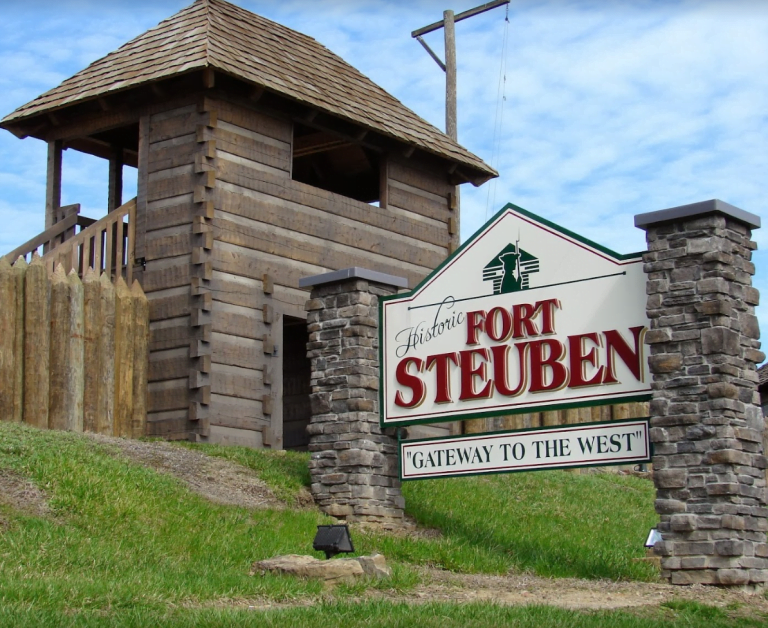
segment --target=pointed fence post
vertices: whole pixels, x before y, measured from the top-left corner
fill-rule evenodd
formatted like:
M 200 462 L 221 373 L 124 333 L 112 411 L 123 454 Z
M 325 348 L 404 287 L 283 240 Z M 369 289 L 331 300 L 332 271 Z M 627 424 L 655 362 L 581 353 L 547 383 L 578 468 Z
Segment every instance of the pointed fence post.
M 39 255 L 35 253 L 25 275 L 24 374 L 24 422 L 37 427 L 48 428 L 49 387 L 50 295 L 48 272 Z
M 102 273 L 99 279 L 100 288 L 99 299 L 99 313 L 100 327 L 98 339 L 99 372 L 96 380 L 97 388 L 96 433 L 112 436 L 114 432 L 115 378 L 115 306 L 116 300 L 114 287 L 107 273 Z
M 98 275 L 93 268 L 87 267 L 83 280 L 84 340 L 84 379 L 87 384 L 84 388 L 83 403 L 83 431 L 97 433 L 98 415 L 98 400 L 101 363 L 99 352 L 100 336 L 102 332 L 101 303 L 101 286 Z
M 67 430 L 81 432 L 83 431 L 84 364 L 84 300 L 83 285 L 76 270 L 72 269 L 67 276 L 69 291 L 70 305 L 68 325 L 68 350 L 67 377 L 68 387 Z
M 28 265 L 25 259 L 20 256 L 13 266 L 12 271 L 14 278 L 16 290 L 16 319 L 15 323 L 14 352 L 15 359 L 14 368 L 13 409 L 12 422 L 23 422 L 24 376 L 24 327 L 25 305 L 25 278 Z
M 149 311 L 147 299 L 138 281 L 134 280 L 131 291 L 134 304 L 134 326 L 133 330 L 134 352 L 133 366 L 134 370 L 132 429 L 132 438 L 138 438 L 145 435 L 147 414 L 148 372 Z
M 10 264 L 3 256 L 0 260 L 0 421 L 11 421 L 13 417 L 15 360 L 21 357 L 14 354 L 15 340 L 16 314 L 17 310 L 15 278 Z
M 133 373 L 134 345 L 133 341 L 134 315 L 133 299 L 130 291 L 122 277 L 118 277 L 115 289 L 115 406 L 114 435 L 129 439 L 132 435 L 133 405 Z

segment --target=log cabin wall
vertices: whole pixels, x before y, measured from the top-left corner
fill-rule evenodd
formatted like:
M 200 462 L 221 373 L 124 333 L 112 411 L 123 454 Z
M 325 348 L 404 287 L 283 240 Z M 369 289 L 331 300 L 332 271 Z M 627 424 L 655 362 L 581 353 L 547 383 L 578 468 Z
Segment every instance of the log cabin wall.
M 160 170 L 150 168 L 147 211 L 147 278 L 159 298 L 152 325 L 156 332 L 155 380 L 151 383 L 151 420 L 157 435 L 180 436 L 182 426 L 215 442 L 282 448 L 283 444 L 283 351 L 286 322 L 306 319 L 304 307 L 309 292 L 298 289 L 299 278 L 357 265 L 407 278 L 413 287 L 441 262 L 458 243 L 448 173 L 427 161 L 390 156 L 382 167 L 381 207 L 291 180 L 293 124 L 221 96 L 204 100 L 207 118 L 192 108 L 159 114 L 165 119 L 151 123 L 150 160 Z M 210 274 L 191 257 L 193 230 L 189 188 L 197 185 L 199 201 L 213 202 L 212 249 L 199 252 L 209 265 Z M 199 383 L 210 386 L 207 398 L 196 389 L 187 390 L 183 374 L 186 338 L 198 353 L 210 351 L 210 376 L 199 375 Z M 205 336 L 189 317 L 187 282 L 197 282 L 191 291 L 210 292 L 210 336 Z M 195 408 L 194 394 L 210 405 L 198 405 L 198 421 L 184 422 L 186 402 Z M 162 243 L 158 248 L 174 253 L 163 260 L 149 256 L 150 242 Z M 178 215 L 172 220 L 152 216 L 160 209 Z M 198 154 L 197 168 L 210 168 L 215 177 L 193 172 Z M 206 156 L 201 158 L 193 147 L 207 141 Z M 157 142 L 168 157 L 153 159 Z M 198 278 L 186 273 L 197 268 Z
M 212 214 L 212 204 L 204 199 L 212 181 L 202 161 L 210 146 L 205 139 L 216 120 L 199 104 L 200 99 L 190 99 L 188 104 L 178 103 L 172 108 L 142 117 L 140 123 L 139 160 L 139 184 L 137 210 L 136 258 L 143 258 L 145 263 L 141 281 L 148 294 L 150 313 L 150 333 L 148 434 L 173 439 L 186 439 L 191 434 L 206 435 L 207 429 L 203 410 L 210 397 L 210 301 L 198 288 L 206 276 L 210 277 L 210 262 L 206 259 L 213 241 L 206 224 Z

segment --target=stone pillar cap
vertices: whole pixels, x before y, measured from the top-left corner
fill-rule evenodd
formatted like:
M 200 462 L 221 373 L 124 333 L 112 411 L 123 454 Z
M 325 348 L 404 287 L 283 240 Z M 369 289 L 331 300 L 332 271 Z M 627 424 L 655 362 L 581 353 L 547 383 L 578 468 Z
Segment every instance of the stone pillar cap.
M 362 279 L 386 285 L 402 288 L 408 288 L 408 279 L 364 268 L 356 267 L 352 267 L 344 269 L 303 278 L 299 279 L 299 287 L 304 288 L 343 281 L 349 279 Z
M 714 213 L 720 213 L 740 221 L 744 223 L 753 229 L 760 228 L 761 224 L 760 217 L 717 199 L 704 201 L 657 211 L 639 214 L 634 217 L 634 223 L 636 227 L 646 229 L 655 224 Z

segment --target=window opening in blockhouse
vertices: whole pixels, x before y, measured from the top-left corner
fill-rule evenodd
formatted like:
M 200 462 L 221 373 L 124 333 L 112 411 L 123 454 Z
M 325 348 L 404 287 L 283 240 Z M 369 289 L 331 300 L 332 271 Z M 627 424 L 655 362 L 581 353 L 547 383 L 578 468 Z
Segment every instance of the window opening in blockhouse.
M 287 449 L 307 451 L 309 442 L 309 436 L 306 429 L 309 424 L 311 416 L 310 395 L 311 362 L 307 355 L 307 345 L 309 338 L 306 320 L 283 315 L 283 446 Z
M 81 214 L 96 219 L 102 218 L 107 214 L 110 201 L 110 160 L 116 160 L 119 169 L 121 185 L 118 190 L 116 208 L 136 196 L 138 180 L 138 124 L 131 124 L 84 137 L 65 141 L 62 159 L 62 180 L 61 205 L 67 205 L 77 203 L 81 204 Z
M 377 204 L 380 200 L 380 158 L 378 154 L 360 144 L 329 132 L 314 129 L 296 122 L 294 126 L 292 175 L 294 180 L 370 204 Z

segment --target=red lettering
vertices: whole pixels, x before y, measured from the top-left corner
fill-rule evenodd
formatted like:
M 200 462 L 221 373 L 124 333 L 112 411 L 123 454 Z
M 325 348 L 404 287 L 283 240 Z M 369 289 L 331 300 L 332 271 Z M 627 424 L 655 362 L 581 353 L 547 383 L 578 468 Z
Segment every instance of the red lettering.
M 419 377 L 408 372 L 409 365 L 414 364 L 418 372 L 422 372 L 424 363 L 421 359 L 414 357 L 409 357 L 400 361 L 396 369 L 396 379 L 399 385 L 412 389 L 412 395 L 410 401 L 406 402 L 402 396 L 401 391 L 397 391 L 395 398 L 395 404 L 401 407 L 408 408 L 413 408 L 417 407 L 423 403 L 426 393 L 426 388 L 424 383 Z
M 493 340 L 499 342 L 504 342 L 510 337 L 512 330 L 512 318 L 510 314 L 506 309 L 500 307 L 496 307 L 489 311 L 486 320 L 486 334 Z M 501 328 L 497 332 L 497 319 L 500 317 Z
M 435 365 L 436 377 L 436 386 L 435 403 L 452 403 L 450 387 L 450 369 L 449 362 L 453 362 L 457 366 L 459 362 L 459 358 L 457 353 L 447 353 L 443 354 L 429 356 L 426 361 L 426 369 L 431 370 L 432 366 Z
M 543 339 L 530 342 L 530 392 L 539 392 L 557 390 L 568 384 L 568 371 L 561 361 L 566 353 L 564 344 L 554 339 Z M 551 380 L 549 384 L 546 383 L 545 368 L 551 371 Z M 548 347 L 546 358 L 544 347 Z
M 585 339 L 593 342 L 596 346 L 600 346 L 600 339 L 597 333 L 593 333 L 571 336 L 568 337 L 570 366 L 570 375 L 569 388 L 597 385 L 602 382 L 604 367 L 598 365 L 598 360 L 596 347 L 592 347 L 589 352 L 585 353 Z M 597 373 L 590 379 L 586 380 L 584 364 L 589 362 L 593 367 L 598 368 Z
M 484 329 L 484 323 L 486 316 L 486 311 L 475 311 L 467 313 L 467 336 L 466 345 L 475 345 L 480 343 L 477 337 L 478 331 L 482 332 Z
M 513 317 L 514 321 L 513 332 L 514 339 L 522 338 L 526 336 L 531 337 L 539 335 L 535 325 L 531 319 L 536 313 L 536 308 L 530 304 L 517 304 L 513 306 Z
M 508 360 L 510 349 L 510 345 L 496 345 L 491 348 L 493 358 L 494 378 L 494 384 L 495 388 L 500 394 L 512 397 L 521 394 L 525 389 L 527 381 L 527 372 L 526 365 L 528 342 L 521 342 L 514 345 L 518 353 L 518 362 L 519 380 L 516 389 L 510 388 L 509 381 L 509 375 Z
M 460 400 L 477 399 L 488 398 L 492 396 L 493 390 L 493 381 L 486 381 L 486 362 L 489 358 L 489 353 L 487 349 L 481 349 L 466 350 L 460 352 L 460 373 L 461 387 Z M 480 377 L 481 382 L 485 382 L 485 386 L 478 392 L 475 391 L 474 384 L 475 377 Z M 478 355 L 485 360 L 475 367 L 474 361 L 475 355 Z
M 618 355 L 636 379 L 643 382 L 642 355 L 642 338 L 644 334 L 645 327 L 639 326 L 628 329 L 633 334 L 634 344 L 634 350 L 630 348 L 618 330 L 603 331 L 606 342 L 606 365 L 603 383 L 615 383 L 619 381 L 615 374 L 614 353 Z
M 554 315 L 555 309 L 561 309 L 561 305 L 558 299 L 547 299 L 537 302 L 535 305 L 537 310 L 540 310 L 542 314 L 542 322 L 541 320 L 542 327 L 541 334 L 547 335 L 555 333 L 554 320 Z

